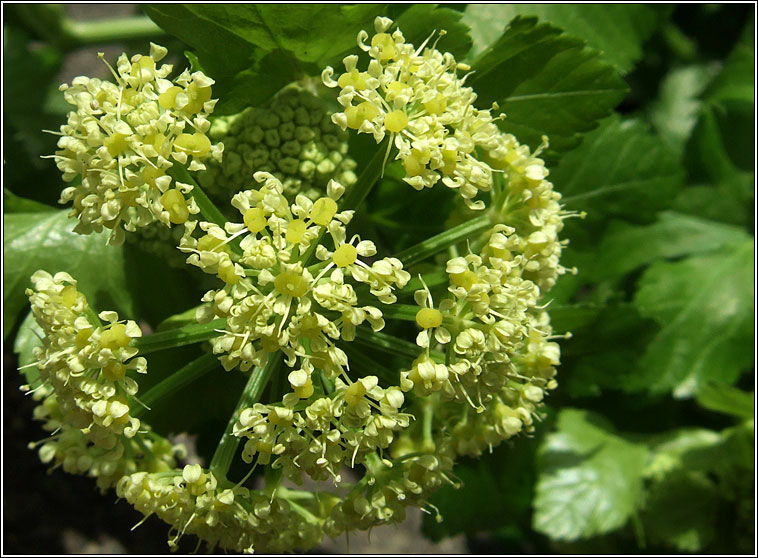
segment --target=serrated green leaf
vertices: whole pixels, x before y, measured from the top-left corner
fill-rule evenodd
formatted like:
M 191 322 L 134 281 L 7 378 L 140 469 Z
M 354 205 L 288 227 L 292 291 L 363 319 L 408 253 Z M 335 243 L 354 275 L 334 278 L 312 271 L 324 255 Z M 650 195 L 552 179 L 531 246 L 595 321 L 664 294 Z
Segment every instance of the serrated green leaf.
M 559 192 L 563 194 L 563 202 L 569 209 L 587 212 L 587 221 L 591 224 L 601 223 L 613 217 L 621 217 L 634 222 L 649 221 L 657 211 L 667 206 L 681 185 L 682 177 L 681 165 L 676 155 L 663 144 L 660 139 L 649 132 L 644 124 L 636 120 L 626 120 L 613 116 L 602 123 L 598 129 L 586 135 L 582 145 L 564 156 L 559 165 L 551 170 L 550 178 Z
M 612 222 L 597 248 L 591 263 L 582 269 L 582 275 L 585 280 L 596 281 L 624 274 L 637 268 L 661 259 L 708 252 L 727 246 L 742 244 L 747 238 L 745 232 L 740 228 L 679 214 L 674 212 L 660 212 L 657 222 L 651 225 L 637 226 L 622 222 Z
M 563 409 L 558 416 L 557 431 L 548 435 L 539 451 L 538 466 L 538 479 L 534 504 L 533 528 L 557 541 L 572 541 L 610 532 L 623 526 L 638 506 L 642 493 L 642 474 L 648 452 L 644 445 L 633 443 L 614 433 L 613 429 L 598 415 L 579 409 Z
M 67 210 L 53 212 L 8 214 L 4 220 L 4 337 L 11 331 L 19 314 L 28 303 L 24 290 L 31 286 L 30 276 L 40 268 L 51 273 L 66 271 L 79 281 L 78 288 L 86 294 L 91 305 L 99 310 L 116 310 L 126 315 L 132 315 L 134 310 L 133 303 L 126 286 L 126 276 L 122 248 L 106 245 L 107 234 L 80 235 L 73 232 L 74 220 L 67 218 Z
M 164 4 L 149 6 L 146 10 L 149 16 L 165 29 L 199 50 L 214 53 L 214 58 L 236 54 L 227 51 L 234 45 L 242 43 L 247 51 L 258 48 L 266 52 L 281 51 L 297 61 L 314 64 L 321 67 L 339 60 L 341 54 L 356 47 L 356 36 L 361 29 L 370 28 L 374 18 L 382 10 L 380 5 L 301 4 L 296 6 L 272 4 Z M 289 63 L 283 55 L 282 63 Z M 225 43 L 228 38 L 233 44 Z
M 474 43 L 472 55 L 477 55 L 497 40 L 508 22 L 518 16 L 536 16 L 543 22 L 549 23 L 587 41 L 588 46 L 603 52 L 606 59 L 626 73 L 642 55 L 642 45 L 656 27 L 658 16 L 654 9 L 644 5 L 620 4 L 612 5 L 600 4 L 471 4 L 465 9 L 463 21 L 471 26 Z
M 593 129 L 599 120 L 609 115 L 612 109 L 625 95 L 627 87 L 613 66 L 603 61 L 598 52 L 586 47 L 583 40 L 563 34 L 561 30 L 551 25 L 538 23 L 535 18 L 517 18 L 510 23 L 500 39 L 471 64 L 474 72 L 469 83 L 477 93 L 479 106 L 486 106 L 496 101 L 507 117 L 501 124 L 502 128 L 533 148 L 539 147 L 543 134 L 548 136 L 551 145 L 544 155 L 548 160 L 555 160 L 560 153 L 577 146 L 581 140 L 581 134 Z
M 642 314 L 658 321 L 662 327 L 651 342 L 641 360 L 638 381 L 654 393 L 672 391 L 675 397 L 685 398 L 697 394 L 704 385 L 713 380 L 733 384 L 741 372 L 753 364 L 754 318 L 753 303 L 754 242 L 746 239 L 741 245 L 727 247 L 717 253 L 694 257 L 678 262 L 659 262 L 650 267 L 641 278 L 634 302 Z
M 710 410 L 745 419 L 749 419 L 754 416 L 755 404 L 755 399 L 754 392 L 746 392 L 735 387 L 721 384 L 711 383 L 704 386 L 697 395 L 697 400 L 700 405 Z
M 472 47 L 472 40 L 469 34 L 469 26 L 462 19 L 463 14 L 458 11 L 443 7 L 439 7 L 432 4 L 413 4 L 395 19 L 395 27 L 401 30 L 406 41 L 411 43 L 418 47 L 431 35 L 432 31 L 439 31 L 443 29 L 447 32 L 438 42 L 438 50 L 450 52 L 459 60 L 463 59 Z M 365 29 L 371 33 L 373 29 Z M 437 35 L 430 41 L 433 43 Z

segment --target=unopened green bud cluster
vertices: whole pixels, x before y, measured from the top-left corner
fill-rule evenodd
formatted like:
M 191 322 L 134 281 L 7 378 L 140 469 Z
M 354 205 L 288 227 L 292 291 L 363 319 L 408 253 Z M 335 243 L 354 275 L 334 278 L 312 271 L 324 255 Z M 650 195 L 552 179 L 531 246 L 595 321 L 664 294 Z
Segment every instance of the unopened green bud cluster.
M 199 183 L 210 195 L 227 203 L 233 194 L 254 184 L 253 173 L 260 171 L 268 172 L 281 180 L 286 198 L 293 199 L 298 194 L 303 194 L 314 200 L 325 193 L 328 182 L 333 179 L 347 188 L 356 182 L 355 163 L 348 155 L 347 134 L 333 125 L 324 102 L 308 91 L 292 86 L 279 93 L 268 108 L 249 108 L 233 116 L 215 118 L 209 133 L 213 141 L 221 141 L 225 144 L 224 162 L 207 164 L 207 168 L 198 174 Z

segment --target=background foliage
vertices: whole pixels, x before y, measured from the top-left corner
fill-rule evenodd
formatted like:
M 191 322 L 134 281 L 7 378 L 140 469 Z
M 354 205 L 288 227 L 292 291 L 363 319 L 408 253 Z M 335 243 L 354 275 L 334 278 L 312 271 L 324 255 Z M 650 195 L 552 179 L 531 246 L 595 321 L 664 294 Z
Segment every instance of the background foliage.
M 338 66 L 360 28 L 368 28 L 377 13 L 392 16 L 409 39 L 419 45 L 432 28 L 449 30 L 439 46 L 472 64 L 471 81 L 483 107 L 496 100 L 508 116 L 502 127 L 536 149 L 545 134 L 551 141 L 544 155 L 567 209 L 587 212 L 586 219 L 567 220 L 565 262 L 580 272 L 563 277 L 549 297 L 555 331 L 574 334 L 561 344 L 560 388 L 548 399 L 544 422 L 532 439 L 520 439 L 456 470 L 466 489 L 443 489 L 433 498 L 446 520 L 424 522 L 424 535 L 435 539 L 466 532 L 472 549 L 505 552 L 752 552 L 754 540 L 754 126 L 754 7 L 749 5 L 301 5 L 160 5 L 143 5 L 144 16 L 110 36 L 142 51 L 147 38 L 162 42 L 216 79 L 219 115 L 264 103 L 287 82 L 318 75 L 324 65 Z M 133 245 L 106 249 L 102 236 L 78 237 L 56 203 L 62 184 L 53 163 L 39 158 L 55 150 L 55 137 L 39 131 L 58 128 L 67 110 L 56 90 L 65 53 L 109 38 L 106 31 L 74 25 L 57 6 L 15 5 L 5 9 L 4 204 L 4 340 L 11 342 L 28 312 L 23 292 L 31 272 L 38 267 L 73 272 L 96 305 L 117 310 L 157 328 L 162 320 L 195 304 L 198 289 L 193 275 L 174 271 Z M 391 167 L 365 206 L 365 224 L 402 247 L 443 228 L 443 224 L 407 228 L 406 189 Z M 230 404 L 211 376 L 206 387 L 215 404 L 201 407 L 190 396 L 176 401 L 212 434 Z M 437 190 L 421 193 L 429 203 L 450 204 Z M 150 363 L 157 381 L 173 364 Z M 175 415 L 160 418 L 157 428 L 174 429 Z M 366 159 L 360 140 L 352 146 L 356 160 Z M 22 354 L 31 336 L 22 334 L 15 345 Z

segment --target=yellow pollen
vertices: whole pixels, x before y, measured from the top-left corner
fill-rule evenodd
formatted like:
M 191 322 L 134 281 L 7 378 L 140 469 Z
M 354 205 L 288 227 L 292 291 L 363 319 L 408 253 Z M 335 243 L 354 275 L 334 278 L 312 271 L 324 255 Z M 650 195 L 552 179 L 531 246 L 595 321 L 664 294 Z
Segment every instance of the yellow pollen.
M 337 248 L 334 253 L 332 259 L 335 264 L 336 265 L 341 268 L 351 265 L 357 260 L 357 250 L 352 244 L 344 244 Z
M 176 189 L 169 189 L 161 196 L 160 201 L 162 206 L 169 214 L 169 219 L 172 224 L 181 224 L 187 221 L 189 214 L 189 210 L 187 206 L 186 201 L 182 193 Z
M 126 334 L 126 325 L 119 323 L 114 323 L 100 335 L 100 345 L 105 348 L 114 349 L 127 346 L 130 342 L 132 338 Z
M 290 222 L 287 229 L 285 237 L 287 241 L 293 244 L 299 244 L 301 241 L 305 233 L 307 228 L 307 223 L 301 219 L 297 219 Z
M 365 120 L 372 121 L 379 113 L 379 109 L 373 104 L 367 101 L 365 101 L 356 106 L 347 107 L 344 112 L 347 119 L 347 127 L 354 129 L 359 129 Z
M 395 42 L 389 34 L 385 33 L 378 33 L 372 37 L 371 43 L 372 47 L 378 47 L 379 51 L 378 59 L 381 61 L 389 60 L 395 57 L 396 53 Z
M 416 321 L 420 327 L 427 329 L 439 327 L 442 323 L 443 319 L 442 313 L 438 310 L 433 308 L 421 308 L 416 315 Z
M 343 89 L 348 86 L 353 86 L 355 90 L 359 91 L 367 88 L 366 79 L 367 74 L 359 71 L 354 68 L 351 72 L 342 74 L 338 80 L 338 85 Z
M 234 284 L 239 283 L 240 277 L 236 274 L 234 264 L 229 260 L 224 260 L 219 264 L 218 269 L 218 275 L 225 283 L 230 284 Z
M 387 130 L 394 133 L 402 131 L 408 125 L 408 118 L 404 111 L 400 110 L 395 110 L 395 111 L 388 113 L 385 117 L 384 123 Z
M 345 401 L 349 406 L 353 406 L 358 404 L 367 392 L 365 386 L 360 382 L 355 382 L 346 389 L 345 394 Z
M 178 136 L 174 143 L 174 147 L 178 150 L 194 157 L 202 157 L 208 154 L 211 148 L 211 143 L 208 137 L 204 133 L 196 132 L 192 134 L 183 133 Z
M 319 225 L 324 226 L 328 225 L 338 210 L 337 204 L 333 199 L 326 197 L 322 197 L 315 201 L 310 213 L 310 217 L 312 221 Z
M 244 213 L 243 220 L 248 229 L 253 233 L 257 233 L 263 230 L 267 223 L 265 212 L 262 208 L 250 208 Z
M 204 103 L 210 100 L 212 93 L 210 86 L 204 87 L 199 87 L 194 81 L 187 86 L 186 93 L 189 98 L 189 103 L 182 109 L 193 114 L 202 111 Z
M 158 99 L 159 104 L 165 109 L 170 110 L 175 108 L 177 94 L 182 93 L 182 88 L 178 86 L 173 86 L 168 88 L 165 92 L 160 95 Z
M 300 297 L 304 295 L 307 291 L 308 285 L 306 279 L 299 273 L 292 271 L 286 271 L 281 273 L 275 278 L 274 283 L 275 289 L 280 293 L 287 296 Z

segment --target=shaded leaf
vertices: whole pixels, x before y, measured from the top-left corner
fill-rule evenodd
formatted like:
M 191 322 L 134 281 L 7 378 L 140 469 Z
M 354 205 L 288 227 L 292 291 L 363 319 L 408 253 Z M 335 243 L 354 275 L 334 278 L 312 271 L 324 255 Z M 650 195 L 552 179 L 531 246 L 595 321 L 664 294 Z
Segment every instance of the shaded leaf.
M 743 243 L 746 238 L 744 231 L 740 228 L 666 211 L 660 213 L 657 222 L 651 225 L 637 226 L 622 222 L 613 222 L 599 244 L 593 258 L 582 270 L 582 276 L 586 279 L 597 281 L 614 276 L 620 276 L 639 267 L 662 259 L 712 251 L 727 246 Z
M 612 217 L 622 217 L 634 222 L 650 220 L 656 212 L 667 205 L 676 193 L 682 181 L 682 173 L 679 161 L 675 154 L 664 146 L 659 138 L 651 134 L 641 122 L 634 120 L 623 120 L 614 115 L 603 122 L 599 128 L 586 136 L 582 145 L 566 155 L 558 166 L 551 171 L 550 177 L 556 188 L 563 196 L 563 202 L 570 209 L 587 212 L 587 221 L 593 224 L 605 221 Z
M 612 390 L 617 391 L 635 391 L 643 388 L 634 383 L 638 372 L 639 355 L 645 351 L 647 344 L 653 336 L 656 330 L 655 322 L 642 316 L 632 304 L 611 301 L 607 303 L 586 303 L 590 308 L 594 307 L 595 315 L 594 319 L 586 324 L 576 323 L 571 327 L 572 338 L 561 342 L 561 386 L 570 397 L 597 397 Z M 557 317 L 559 326 L 562 318 L 559 312 Z
M 231 49 L 242 45 L 243 52 L 250 53 L 253 48 L 259 48 L 266 52 L 280 50 L 296 60 L 321 67 L 339 60 L 341 54 L 356 47 L 356 36 L 361 29 L 368 28 L 381 10 L 381 5 L 303 4 L 294 8 L 281 4 L 164 4 L 148 6 L 146 13 L 165 29 L 199 50 L 213 55 L 215 60 L 227 56 L 238 56 Z M 288 63 L 283 56 L 282 64 Z
M 31 286 L 30 277 L 38 268 L 52 273 L 66 271 L 79 281 L 78 288 L 86 294 L 91 305 L 99 310 L 116 310 L 129 317 L 134 311 L 132 299 L 126 287 L 126 278 L 122 248 L 106 245 L 108 234 L 80 235 L 72 231 L 75 221 L 67 217 L 68 210 L 50 212 L 8 214 L 4 220 L 4 337 L 12 330 L 19 313 L 29 304 L 24 291 Z
M 647 500 L 642 515 L 646 536 L 651 542 L 671 547 L 683 552 L 697 552 L 704 548 L 714 539 L 717 525 L 716 518 L 719 494 L 716 486 L 705 474 L 685 471 L 670 475 L 663 481 L 655 484 L 648 492 Z
M 630 442 L 614 433 L 612 428 L 602 418 L 587 411 L 575 409 L 564 409 L 558 414 L 557 431 L 548 435 L 539 451 L 538 466 L 538 479 L 534 504 L 533 528 L 555 540 L 570 541 L 610 532 L 623 526 L 639 504 L 642 493 L 642 474 L 648 451 L 645 446 Z
M 697 395 L 697 400 L 700 405 L 710 410 L 745 419 L 749 419 L 754 416 L 755 406 L 755 399 L 754 392 L 746 392 L 734 387 L 727 385 L 712 383 L 704 386 Z
M 634 302 L 642 314 L 658 321 L 662 327 L 651 342 L 641 360 L 638 381 L 655 394 L 672 390 L 675 397 L 691 397 L 711 380 L 732 384 L 746 367 L 750 367 L 753 361 L 752 346 L 754 339 L 753 289 L 754 245 L 752 240 L 747 240 L 739 245 L 726 247 L 717 253 L 689 258 L 678 262 L 659 262 L 650 267 L 641 278 Z
M 547 160 L 554 160 L 559 153 L 577 146 L 581 140 L 581 134 L 594 128 L 600 119 L 609 115 L 612 109 L 625 95 L 627 87 L 613 66 L 603 61 L 598 52 L 586 47 L 584 41 L 562 33 L 560 29 L 547 24 L 539 24 L 535 18 L 517 18 L 510 23 L 499 40 L 473 62 L 472 67 L 475 72 L 468 83 L 478 93 L 478 105 L 485 106 L 497 101 L 507 117 L 501 124 L 502 129 L 515 135 L 522 142 L 536 148 L 540 145 L 542 136 L 547 134 L 551 146 L 546 152 Z
M 539 20 L 563 29 L 570 34 L 585 39 L 590 47 L 602 51 L 605 58 L 623 71 L 628 71 L 642 55 L 642 45 L 656 27 L 658 16 L 652 8 L 644 5 L 622 4 L 583 4 L 469 4 L 465 10 L 463 21 L 471 26 L 474 43 L 472 55 L 477 55 L 497 40 L 508 22 L 518 16 L 537 16 Z
M 44 212 L 57 211 L 59 209 L 40 202 L 18 196 L 4 186 L 3 191 L 4 213 L 25 213 Z
M 395 27 L 401 30 L 407 42 L 414 44 L 417 48 L 431 35 L 432 31 L 439 31 L 443 29 L 447 32 L 438 42 L 438 49 L 443 52 L 450 52 L 459 60 L 463 59 L 472 46 L 472 40 L 469 34 L 469 26 L 462 19 L 463 13 L 449 8 L 436 6 L 432 4 L 413 4 L 395 19 Z M 434 43 L 438 35 L 434 35 L 428 46 Z M 373 26 L 366 29 L 370 34 L 373 30 Z
M 517 440 L 514 444 L 505 444 L 495 449 L 493 453 L 484 455 L 477 459 L 464 459 L 456 465 L 454 472 L 464 485 L 457 490 L 451 486 L 444 486 L 434 493 L 429 501 L 440 510 L 443 521 L 438 523 L 433 515 L 425 515 L 422 528 L 424 534 L 434 541 L 460 533 L 470 534 L 528 522 L 536 475 L 534 463 L 538 442 L 537 438 Z

